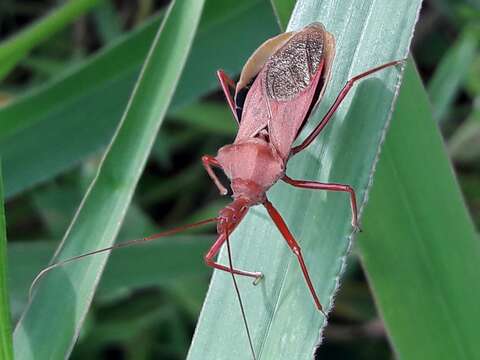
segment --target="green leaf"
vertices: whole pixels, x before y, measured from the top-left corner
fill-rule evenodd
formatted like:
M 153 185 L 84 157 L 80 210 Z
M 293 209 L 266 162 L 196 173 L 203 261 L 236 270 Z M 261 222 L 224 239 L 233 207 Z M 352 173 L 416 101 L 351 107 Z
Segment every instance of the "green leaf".
M 261 205 L 251 210 L 231 239 L 234 266 L 243 269 L 263 272 L 266 279 L 254 288 L 249 279 L 237 278 L 258 359 L 309 359 L 320 341 L 325 321 L 314 305 L 297 261 Z M 329 125 L 308 149 L 289 161 L 287 173 L 291 178 L 350 184 L 356 190 L 361 210 L 363 209 L 372 180 L 380 146 L 385 134 L 399 82 L 399 69 L 390 68 L 365 79 L 355 87 L 342 104 Z M 299 1 L 296 5 L 288 30 L 299 29 L 314 21 L 321 21 L 336 38 L 337 46 L 332 77 L 320 107 L 302 132 L 302 138 L 311 131 L 332 103 L 347 79 L 366 70 L 389 61 L 406 57 L 421 1 L 400 2 L 380 1 L 326 1 Z M 300 244 L 315 287 L 326 310 L 331 310 L 353 234 L 348 196 L 340 193 L 295 189 L 279 181 L 267 194 L 283 217 Z M 222 272 L 215 272 L 197 327 L 189 353 L 188 360 L 226 358 L 251 359 L 246 335 L 230 275 Z M 227 263 L 225 253 L 221 253 L 220 262 Z
M 203 102 L 201 103 L 193 104 L 178 111 L 172 114 L 175 119 L 182 122 L 195 129 L 196 128 L 206 133 L 222 135 L 234 135 L 237 127 L 234 121 L 232 121 L 232 114 L 229 108 L 226 107 L 217 103 L 209 103 Z
M 4 160 L 5 192 L 7 198 L 69 169 L 86 157 L 99 151 L 108 144 L 122 113 L 143 60 L 160 21 L 157 17 L 141 28 L 133 32 L 59 79 L 18 99 L 0 110 L 0 152 Z M 208 2 L 190 55 L 171 106 L 172 112 L 192 103 L 201 96 L 219 87 L 214 72 L 221 67 L 233 75 L 238 72 L 250 54 L 262 39 L 273 35 L 276 30 L 269 4 L 262 0 L 225 0 Z
M 50 38 L 54 33 L 60 30 L 95 6 L 99 4 L 101 0 L 77 0 L 73 1 L 68 1 L 59 8 L 54 10 L 48 15 L 44 17 L 0 44 L 0 81 L 4 78 L 13 67 L 35 47 L 45 40 Z
M 460 87 L 465 80 L 471 65 L 477 58 L 478 41 L 478 36 L 472 28 L 467 27 L 453 46 L 448 51 L 444 56 L 428 85 L 428 91 L 432 105 L 434 119 L 439 122 L 445 121 L 446 117 L 453 102 L 460 89 Z
M 156 36 L 122 120 L 100 166 L 99 170 L 67 232 L 56 257 L 56 261 L 71 257 L 93 249 L 107 247 L 113 244 L 154 141 L 156 134 L 173 96 L 173 93 L 185 63 L 201 13 L 203 2 L 196 0 L 174 2 Z M 64 358 L 68 356 L 79 334 L 81 327 L 107 259 L 108 253 L 86 259 L 51 272 L 39 282 L 31 301 L 15 329 L 14 342 L 16 359 L 45 358 Z
M 456 164 L 467 165 L 475 165 L 480 158 L 480 109 L 474 109 L 471 114 L 455 131 L 455 132 L 448 141 L 448 152 L 450 156 Z
M 478 338 L 480 284 L 479 280 L 480 243 L 463 201 L 444 148 L 443 141 L 430 110 L 427 96 L 414 67 L 410 64 L 407 69 L 392 124 L 385 143 L 374 184 L 364 218 L 364 231 L 358 239 L 362 260 L 391 339 L 399 358 L 406 359 L 479 359 Z
M 122 31 L 121 16 L 117 11 L 112 0 L 106 0 L 94 11 L 93 15 L 99 35 L 103 42 L 108 43 L 121 35 Z
M 7 282 L 7 243 L 5 215 L 3 201 L 3 185 L 1 167 L 0 168 L 0 358 L 6 360 L 13 359 L 12 329 L 11 322 L 9 300 L 9 288 Z

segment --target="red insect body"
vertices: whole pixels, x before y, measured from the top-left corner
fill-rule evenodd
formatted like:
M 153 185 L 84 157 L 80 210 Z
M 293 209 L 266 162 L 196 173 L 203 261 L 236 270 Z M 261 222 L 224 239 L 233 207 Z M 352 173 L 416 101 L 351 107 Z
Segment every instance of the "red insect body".
M 319 100 L 327 82 L 334 54 L 334 40 L 332 35 L 326 32 L 322 24 L 314 23 L 298 32 L 282 34 L 264 43 L 249 59 L 242 72 L 235 94 L 236 102 L 230 95 L 229 86 L 233 87 L 233 83 L 223 72 L 219 71 L 219 78 L 231 109 L 240 126 L 233 144 L 222 147 L 215 158 L 208 156 L 203 157 L 204 166 L 222 194 L 226 194 L 226 189 L 222 186 L 212 170 L 211 165 L 222 168 L 231 181 L 234 202 L 220 212 L 218 226 L 219 238 L 205 258 L 208 265 L 224 270 L 231 271 L 211 261 L 226 239 L 225 232 L 231 233 L 251 205 L 263 204 L 293 251 L 298 258 L 306 280 L 318 309 L 322 312 L 322 307 L 312 284 L 299 247 L 280 215 L 268 200 L 265 193 L 274 183 L 285 176 L 286 164 L 291 154 L 292 145 L 313 107 Z M 233 269 L 233 273 L 254 277 L 259 281 L 260 273 Z M 239 104 L 239 95 L 253 79 L 243 104 Z M 242 109 L 241 114 L 237 112 L 238 107 Z
M 321 99 L 329 80 L 335 49 L 334 37 L 319 23 L 312 23 L 300 31 L 281 34 L 268 40 L 257 49 L 244 66 L 237 85 L 220 69 L 217 74 L 231 110 L 239 125 L 238 133 L 233 143 L 220 148 L 216 157 L 205 155 L 202 159 L 205 169 L 223 195 L 227 195 L 227 189 L 220 183 L 211 166 L 220 167 L 230 179 L 233 202 L 220 211 L 218 217 L 157 234 L 138 240 L 134 240 L 74 257 L 54 264 L 43 270 L 32 283 L 31 291 L 38 280 L 51 269 L 81 258 L 113 249 L 152 240 L 211 222 L 217 222 L 218 238 L 205 256 L 206 264 L 222 271 L 254 278 L 256 283 L 263 277 L 262 273 L 236 269 L 232 267 L 231 254 L 228 250 L 230 266 L 218 264 L 213 260 L 225 242 L 230 250 L 228 238 L 252 206 L 260 204 L 264 206 L 298 260 L 308 287 L 318 309 L 323 313 L 322 306 L 311 280 L 299 246 L 280 214 L 266 196 L 267 190 L 280 179 L 299 188 L 346 192 L 350 195 L 352 214 L 352 225 L 358 229 L 356 197 L 354 190 L 348 185 L 290 179 L 286 174 L 286 166 L 289 158 L 309 146 L 326 125 L 355 82 L 379 70 L 400 64 L 403 60 L 389 62 L 360 74 L 348 81 L 321 121 L 299 146 L 291 147 L 315 106 Z M 234 276 L 235 288 L 238 294 L 245 324 L 246 319 Z M 248 332 L 252 353 L 255 359 L 251 338 Z M 230 92 L 230 88 L 236 90 L 233 98 Z
M 297 258 L 302 271 L 317 308 L 323 313 L 322 307 L 311 280 L 299 246 L 283 219 L 266 196 L 266 191 L 280 179 L 296 187 L 345 192 L 349 193 L 352 210 L 352 225 L 358 229 L 356 197 L 354 190 L 347 184 L 332 184 L 291 179 L 285 173 L 287 163 L 290 157 L 307 147 L 326 125 L 355 81 L 381 69 L 401 63 L 403 61 L 394 61 L 372 69 L 353 78 L 347 83 L 325 116 L 310 135 L 299 146 L 291 148 L 294 142 L 312 110 L 321 98 L 328 82 L 335 51 L 334 38 L 320 23 L 314 23 L 297 32 L 284 33 L 267 41 L 256 50 L 244 66 L 237 86 L 221 69 L 217 74 L 231 110 L 239 125 L 238 133 L 233 144 L 222 147 L 216 157 L 205 155 L 202 160 L 206 170 L 223 195 L 227 193 L 210 166 L 221 167 L 231 182 L 233 202 L 219 212 L 217 227 L 219 237 L 205 257 L 206 263 L 215 268 L 236 274 L 255 278 L 255 283 L 264 275 L 260 273 L 230 268 L 214 262 L 214 258 L 228 237 L 245 215 L 249 207 L 260 204 L 264 205 L 267 211 Z M 235 97 L 231 95 L 230 88 L 235 88 Z

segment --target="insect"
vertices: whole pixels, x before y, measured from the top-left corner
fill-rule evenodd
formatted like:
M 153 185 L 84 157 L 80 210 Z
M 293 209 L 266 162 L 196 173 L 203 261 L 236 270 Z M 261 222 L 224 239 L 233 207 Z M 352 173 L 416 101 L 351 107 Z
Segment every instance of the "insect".
M 382 69 L 400 64 L 403 60 L 389 62 L 364 72 L 350 79 L 341 91 L 323 118 L 310 134 L 298 146 L 293 144 L 314 109 L 321 100 L 329 81 L 335 52 L 335 38 L 319 23 L 313 23 L 298 31 L 283 33 L 266 41 L 254 52 L 246 63 L 236 84 L 221 69 L 217 73 L 221 86 L 233 115 L 238 124 L 238 132 L 233 143 L 220 148 L 216 156 L 204 155 L 202 161 L 206 171 L 222 195 L 227 195 L 228 191 L 215 174 L 213 167 L 221 168 L 230 180 L 233 201 L 218 213 L 217 217 L 138 240 L 134 240 L 108 248 L 94 251 L 51 265 L 38 275 L 34 283 L 49 269 L 83 257 L 136 243 L 151 240 L 211 222 L 216 222 L 218 237 L 205 256 L 205 261 L 208 266 L 231 273 L 244 315 L 243 307 L 233 274 L 252 278 L 255 285 L 265 276 L 259 272 L 234 268 L 231 260 L 229 236 L 237 227 L 252 206 L 260 205 L 265 207 L 272 220 L 297 258 L 305 280 L 317 309 L 325 315 L 323 308 L 311 279 L 299 245 L 280 214 L 265 194 L 279 179 L 297 188 L 343 192 L 349 195 L 352 214 L 352 226 L 358 230 L 357 203 L 354 189 L 350 185 L 293 179 L 286 174 L 287 164 L 290 158 L 308 147 L 325 127 L 355 82 Z M 222 265 L 214 260 L 225 242 L 228 248 L 230 266 Z M 243 316 L 247 330 L 246 318 Z
M 239 275 L 252 277 L 255 284 L 263 277 L 262 273 L 228 268 L 213 261 L 223 244 L 245 216 L 249 208 L 255 205 L 263 205 L 297 258 L 307 285 L 317 309 L 325 314 L 312 282 L 299 245 L 281 216 L 266 195 L 267 190 L 279 180 L 299 188 L 345 192 L 349 194 L 352 213 L 352 226 L 358 230 L 357 203 L 354 189 L 347 184 L 328 183 L 291 179 L 286 173 L 288 159 L 308 147 L 324 128 L 355 82 L 384 68 L 401 64 L 403 60 L 390 62 L 357 75 L 348 81 L 321 121 L 301 144 L 291 147 L 312 111 L 320 101 L 329 81 L 335 50 L 335 38 L 319 23 L 312 23 L 299 31 L 284 33 L 268 40 L 257 49 L 246 63 L 236 85 L 221 69 L 217 74 L 230 108 L 239 126 L 237 135 L 233 143 L 220 148 L 216 157 L 205 155 L 202 159 L 205 168 L 222 195 L 227 194 L 227 189 L 222 185 L 212 169 L 213 165 L 222 169 L 231 181 L 233 202 L 219 212 L 217 226 L 218 238 L 205 257 L 206 263 L 212 267 Z M 235 91 L 233 97 L 230 91 L 231 87 Z

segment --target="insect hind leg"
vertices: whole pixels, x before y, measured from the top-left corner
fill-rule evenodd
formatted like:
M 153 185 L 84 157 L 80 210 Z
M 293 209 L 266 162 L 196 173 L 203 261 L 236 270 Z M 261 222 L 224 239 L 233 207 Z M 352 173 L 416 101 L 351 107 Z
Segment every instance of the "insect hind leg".
M 350 202 L 352 214 L 352 225 L 355 230 L 360 230 L 358 219 L 358 215 L 357 202 L 356 195 L 354 190 L 351 186 L 346 184 L 328 183 L 324 183 L 312 181 L 295 180 L 285 175 L 282 180 L 291 185 L 295 187 L 308 189 L 319 190 L 334 191 L 341 192 L 345 192 L 349 193 L 350 197 Z
M 334 114 L 340 105 L 355 83 L 360 80 L 372 74 L 382 70 L 386 68 L 396 66 L 404 63 L 407 59 L 398 60 L 389 62 L 366 71 L 355 76 L 348 81 L 338 95 L 336 99 L 320 122 L 301 144 L 291 149 L 291 155 L 294 155 L 308 147 L 320 133 L 327 124 Z
M 296 256 L 300 265 L 303 274 L 308 287 L 310 291 L 316 306 L 319 311 L 326 317 L 326 313 L 324 311 L 320 301 L 314 287 L 312 282 L 299 245 L 292 234 L 281 216 L 270 201 L 268 199 L 263 203 L 273 221 L 283 236 L 286 241 L 288 245 Z

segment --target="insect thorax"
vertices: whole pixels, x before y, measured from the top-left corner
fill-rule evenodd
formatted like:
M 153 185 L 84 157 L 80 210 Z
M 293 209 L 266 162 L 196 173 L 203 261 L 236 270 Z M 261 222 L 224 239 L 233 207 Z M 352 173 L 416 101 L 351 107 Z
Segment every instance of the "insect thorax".
M 218 160 L 225 173 L 232 182 L 232 189 L 234 193 L 234 197 L 245 196 L 255 202 L 259 201 L 264 198 L 264 194 L 284 173 L 284 163 L 271 144 L 257 138 L 252 138 L 243 141 L 222 147 L 218 152 L 216 159 Z

